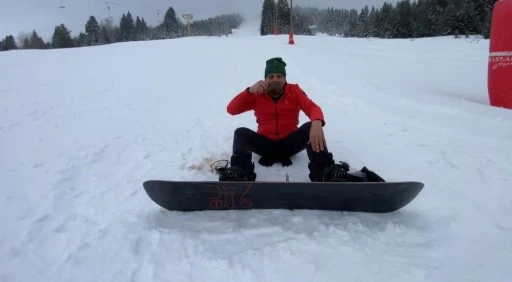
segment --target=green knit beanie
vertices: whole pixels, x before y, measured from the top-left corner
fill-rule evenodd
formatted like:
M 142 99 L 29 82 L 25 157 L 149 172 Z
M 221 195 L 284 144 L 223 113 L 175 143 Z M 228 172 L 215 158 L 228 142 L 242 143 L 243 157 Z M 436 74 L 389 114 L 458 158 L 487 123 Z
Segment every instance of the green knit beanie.
M 286 63 L 280 57 L 276 57 L 270 59 L 266 61 L 265 75 L 265 79 L 269 74 L 275 73 L 283 75 L 283 77 L 286 77 L 286 68 L 285 70 Z

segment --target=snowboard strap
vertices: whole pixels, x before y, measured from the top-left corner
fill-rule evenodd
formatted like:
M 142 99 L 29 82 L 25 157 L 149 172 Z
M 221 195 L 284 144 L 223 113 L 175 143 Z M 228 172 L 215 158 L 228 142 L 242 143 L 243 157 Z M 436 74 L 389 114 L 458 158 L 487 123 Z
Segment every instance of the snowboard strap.
M 227 169 L 229 165 L 229 161 L 227 160 L 217 160 L 210 165 L 212 173 L 214 172 L 219 175 Z

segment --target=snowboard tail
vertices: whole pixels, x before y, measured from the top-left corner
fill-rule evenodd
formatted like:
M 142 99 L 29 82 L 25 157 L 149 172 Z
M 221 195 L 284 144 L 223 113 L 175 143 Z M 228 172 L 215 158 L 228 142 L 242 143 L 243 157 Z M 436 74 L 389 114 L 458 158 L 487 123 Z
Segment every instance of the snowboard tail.
M 207 181 L 181 181 L 149 180 L 143 183 L 144 188 L 149 197 L 158 205 L 168 210 L 185 212 L 194 211 L 219 210 L 283 209 L 292 210 L 301 209 L 381 213 L 393 212 L 404 207 L 417 197 L 425 184 L 418 182 L 333 182 L 329 183 L 321 182 L 229 182 Z

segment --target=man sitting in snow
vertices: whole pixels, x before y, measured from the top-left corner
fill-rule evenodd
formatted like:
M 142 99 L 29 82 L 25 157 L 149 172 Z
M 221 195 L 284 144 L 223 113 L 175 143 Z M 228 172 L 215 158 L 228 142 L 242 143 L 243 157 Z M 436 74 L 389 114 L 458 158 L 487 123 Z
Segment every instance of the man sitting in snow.
M 256 132 L 244 127 L 235 129 L 231 161 L 231 166 L 221 173 L 219 179 L 221 181 L 255 181 L 254 164 L 252 160 L 252 153 L 260 154 L 259 164 L 269 167 L 276 163 L 281 163 L 284 167 L 292 164 L 290 157 L 306 149 L 309 160 L 310 180 L 314 182 L 367 181 L 385 182 L 379 176 L 365 167 L 360 171 L 356 173 L 349 172 L 349 167 L 347 163 L 336 164 L 331 153 L 328 152 L 323 130 L 325 123 L 323 113 L 320 107 L 311 100 L 297 84 L 291 84 L 286 81 L 286 64 L 280 57 L 267 59 L 265 71 L 265 80 L 260 80 L 240 93 L 232 99 L 227 107 L 227 112 L 232 115 L 236 115 L 253 110 L 259 128 Z M 311 119 L 298 128 L 300 109 Z

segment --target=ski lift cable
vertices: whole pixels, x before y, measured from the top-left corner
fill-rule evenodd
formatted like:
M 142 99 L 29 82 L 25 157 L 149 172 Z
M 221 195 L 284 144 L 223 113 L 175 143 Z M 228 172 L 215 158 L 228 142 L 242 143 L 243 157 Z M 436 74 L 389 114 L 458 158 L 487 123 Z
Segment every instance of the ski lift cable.
M 149 9 L 133 3 L 125 3 L 117 1 L 96 0 L 97 2 L 101 2 L 106 4 L 108 9 L 110 10 L 111 6 L 121 6 L 133 9 L 134 11 L 138 11 L 143 10 L 149 12 L 154 12 L 154 10 L 153 9 Z

